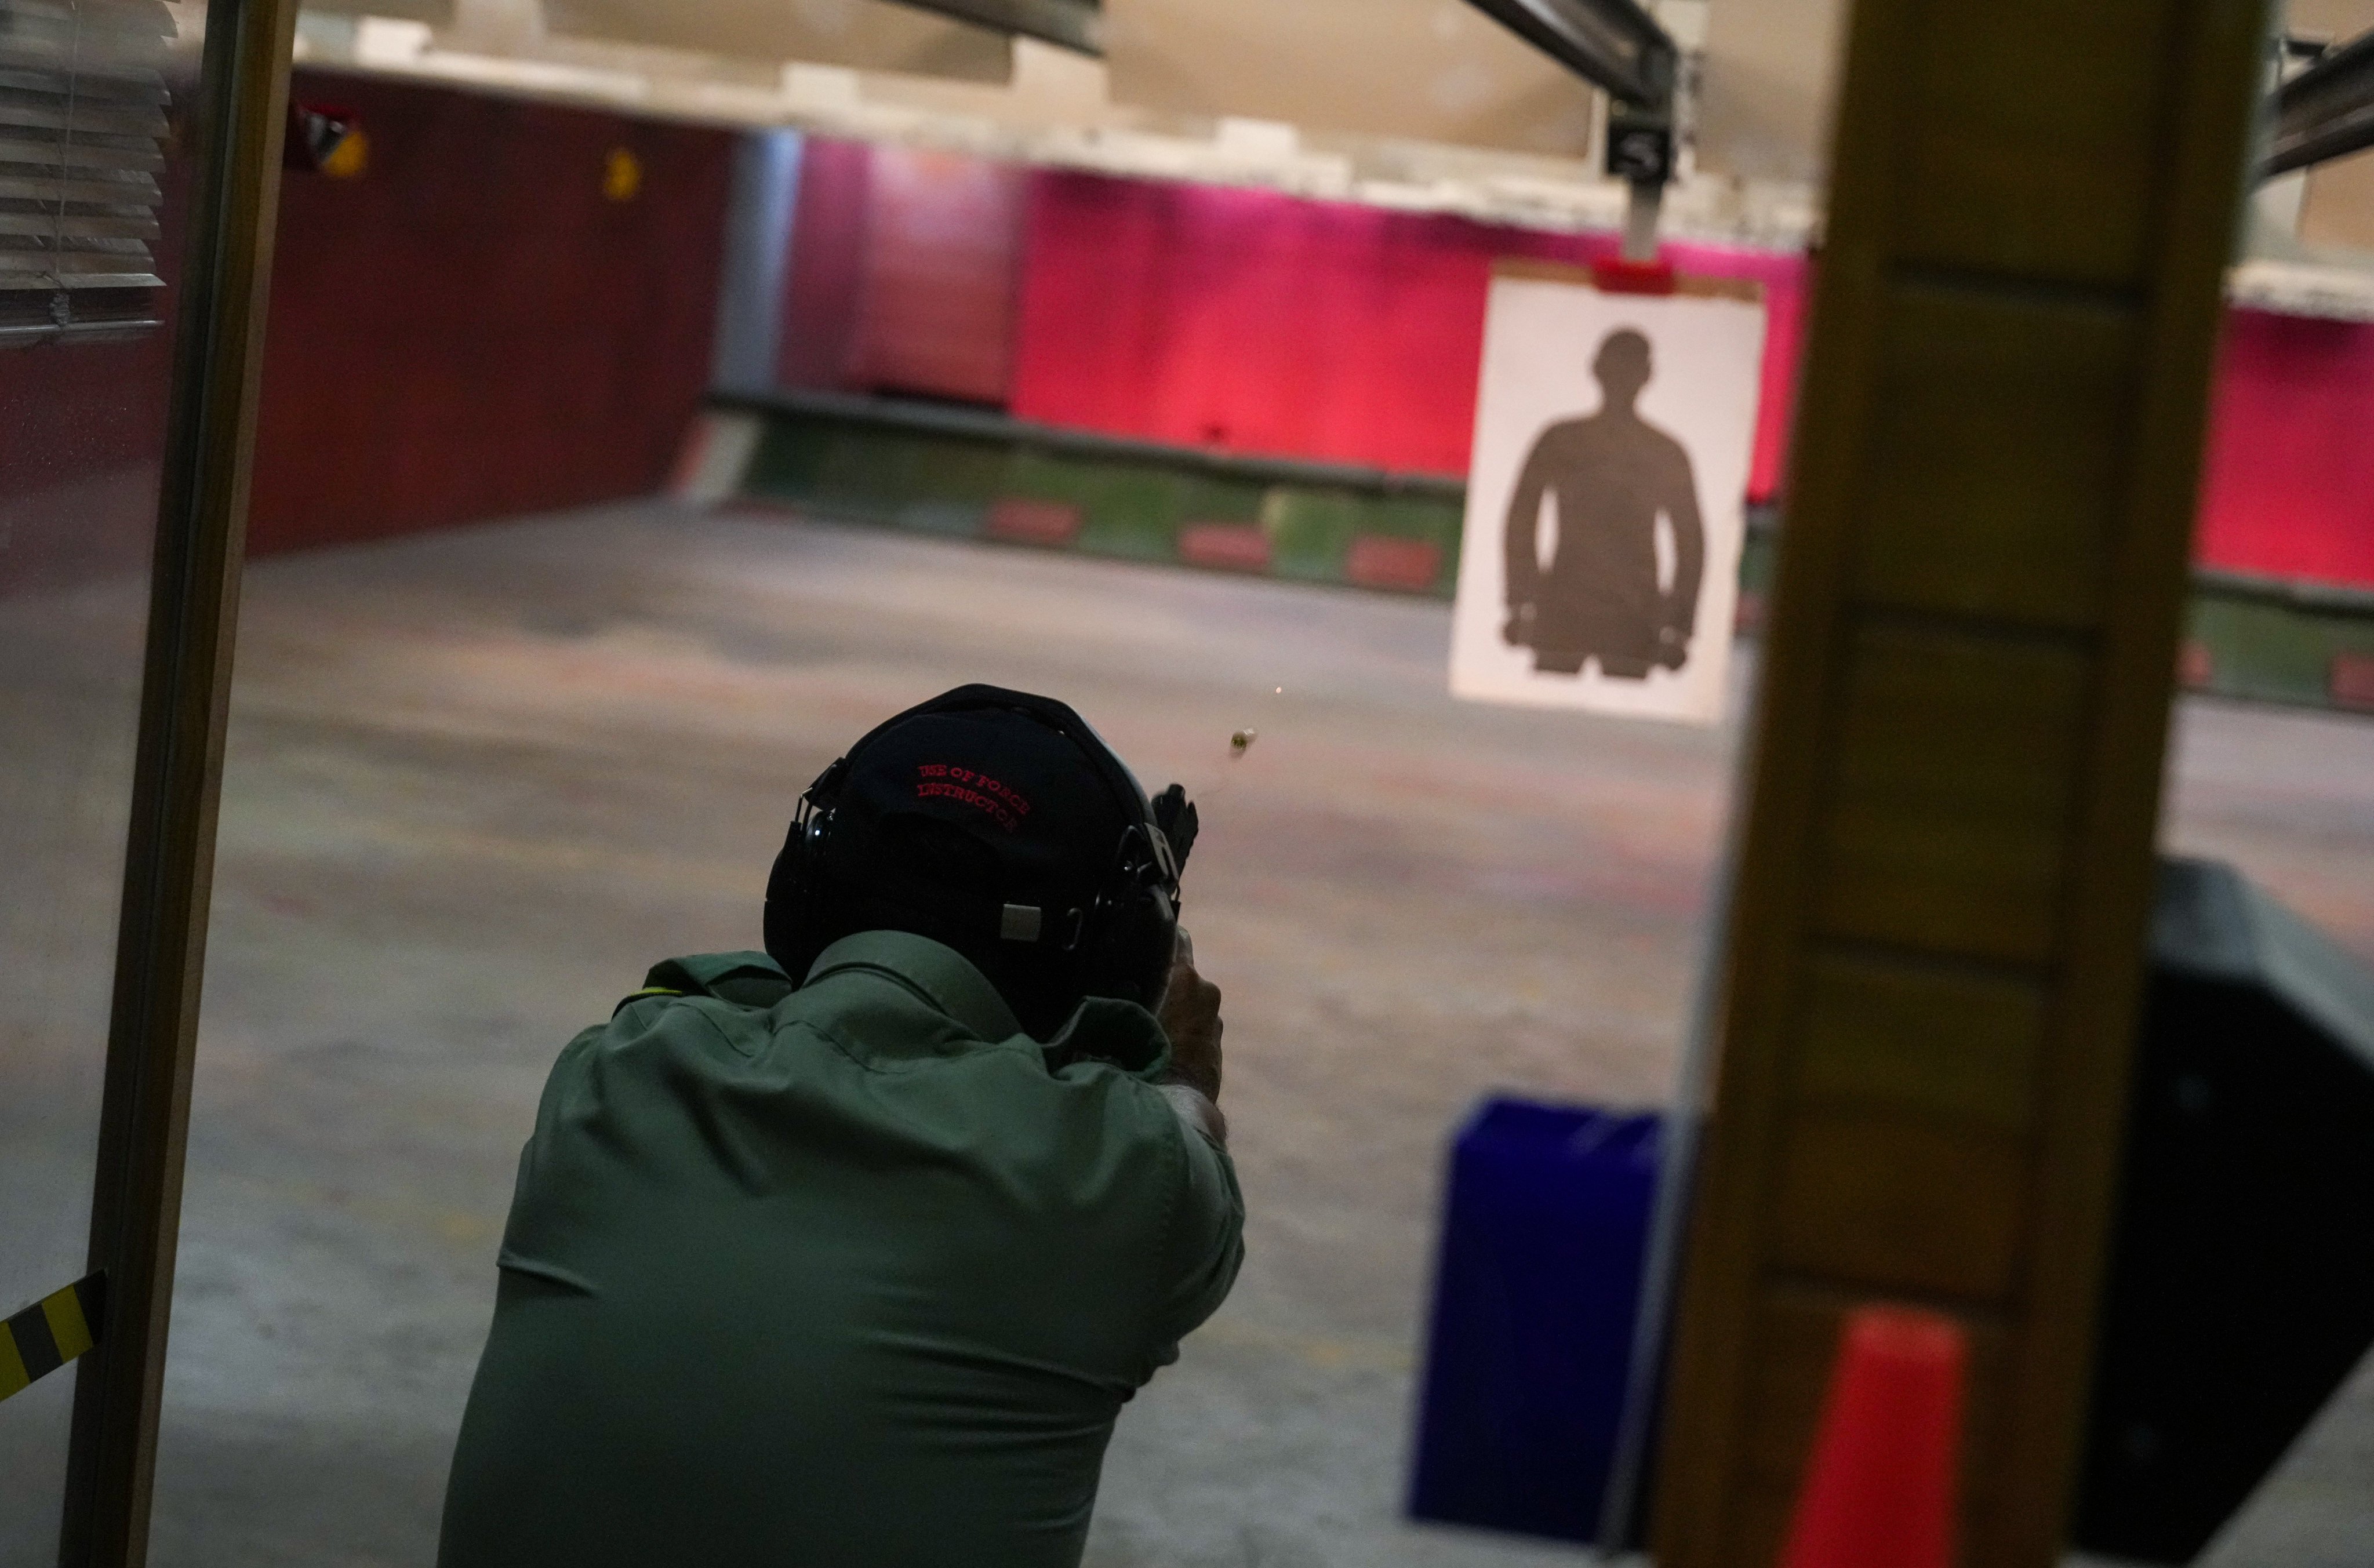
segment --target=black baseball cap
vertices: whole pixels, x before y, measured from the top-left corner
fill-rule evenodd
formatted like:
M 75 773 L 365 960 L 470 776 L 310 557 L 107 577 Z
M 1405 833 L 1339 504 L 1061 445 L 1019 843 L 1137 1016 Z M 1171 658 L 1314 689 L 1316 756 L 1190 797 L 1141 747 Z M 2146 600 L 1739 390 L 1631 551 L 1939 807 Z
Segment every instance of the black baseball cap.
M 940 883 L 1021 908 L 1041 908 L 1049 919 L 1092 899 L 1126 833 L 1147 821 L 1150 812 L 1142 789 L 1111 754 L 1100 763 L 1076 740 L 1031 712 L 1040 704 L 1055 709 L 1094 744 L 1094 732 L 1069 709 L 1046 698 L 1027 698 L 1029 707 L 988 705 L 900 715 L 852 746 L 838 786 L 836 843 L 847 850 L 840 875 L 874 874 Z M 1015 694 L 978 686 L 946 695 L 938 704 L 972 691 L 989 702 Z
M 1052 698 L 981 685 L 959 687 L 884 721 L 812 784 L 769 886 L 765 936 L 769 953 L 797 980 L 829 942 L 863 929 L 907 930 L 944 942 L 981 965 L 1035 1034 L 1060 1022 L 1083 995 L 1120 996 L 1152 1003 L 1168 971 L 1176 922 L 1179 874 L 1195 836 L 1195 812 L 1176 785 L 1153 803 L 1123 762 L 1072 708 Z

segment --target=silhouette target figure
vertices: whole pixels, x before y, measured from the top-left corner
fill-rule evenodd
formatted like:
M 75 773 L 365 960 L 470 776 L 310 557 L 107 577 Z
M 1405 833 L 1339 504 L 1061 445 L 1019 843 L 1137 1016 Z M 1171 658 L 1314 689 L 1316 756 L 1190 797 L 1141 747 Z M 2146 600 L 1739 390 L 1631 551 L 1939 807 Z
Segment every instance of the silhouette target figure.
M 1533 649 L 1536 672 L 1575 675 L 1593 658 L 1605 677 L 1644 680 L 1652 667 L 1679 670 L 1687 658 L 1707 547 L 1691 462 L 1682 443 L 1639 416 L 1635 404 L 1653 374 L 1651 345 L 1640 331 L 1628 327 L 1609 332 L 1596 350 L 1592 369 L 1604 396 L 1596 413 L 1548 425 L 1536 438 L 1524 462 L 1507 513 L 1505 579 L 1509 614 L 1503 635 L 1510 645 Z M 1544 570 L 1538 545 L 1542 498 L 1553 497 L 1557 522 L 1556 554 Z M 1671 530 L 1675 568 L 1670 587 L 1660 584 L 1655 529 L 1662 516 Z

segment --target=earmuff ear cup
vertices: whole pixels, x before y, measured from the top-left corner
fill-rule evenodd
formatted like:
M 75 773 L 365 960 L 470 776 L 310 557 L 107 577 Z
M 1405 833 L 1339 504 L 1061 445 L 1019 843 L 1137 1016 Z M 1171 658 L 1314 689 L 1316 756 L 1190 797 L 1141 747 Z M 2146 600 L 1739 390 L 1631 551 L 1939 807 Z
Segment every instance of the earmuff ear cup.
M 1116 912 L 1092 966 L 1095 972 L 1084 989 L 1088 994 L 1119 996 L 1152 1009 L 1161 998 L 1175 951 L 1177 920 L 1168 898 L 1158 886 L 1138 891 Z
M 813 944 L 815 892 L 814 878 L 805 824 L 795 821 L 771 869 L 766 893 L 762 927 L 764 948 L 796 985 L 802 982 L 814 955 L 801 962 L 805 949 Z
M 797 987 L 826 947 L 848 932 L 853 906 L 827 866 L 824 843 L 831 825 L 831 813 L 804 809 L 793 822 L 770 874 L 762 919 L 762 939 L 767 952 Z M 813 805 L 814 788 L 805 800 Z
M 822 771 L 804 793 L 782 848 L 770 870 L 762 918 L 762 939 L 766 951 L 796 986 L 803 984 L 817 955 L 839 934 L 829 930 L 831 901 L 821 850 L 832 819 L 832 809 L 847 774 L 848 759 L 844 754 Z
M 1083 994 L 1122 998 L 1152 1009 L 1163 994 L 1175 949 L 1179 917 L 1159 866 L 1142 858 L 1144 846 L 1133 854 L 1131 840 L 1125 837 L 1111 881 L 1092 907 L 1081 945 Z

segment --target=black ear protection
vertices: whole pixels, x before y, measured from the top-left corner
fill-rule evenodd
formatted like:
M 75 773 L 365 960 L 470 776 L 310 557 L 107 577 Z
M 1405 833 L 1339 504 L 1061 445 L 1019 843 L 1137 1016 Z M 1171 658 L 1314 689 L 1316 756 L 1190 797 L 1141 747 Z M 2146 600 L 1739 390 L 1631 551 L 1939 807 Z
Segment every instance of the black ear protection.
M 956 689 L 876 726 L 817 777 L 806 790 L 770 880 L 765 919 L 766 947 L 781 963 L 805 965 L 829 939 L 830 904 L 856 893 L 871 902 L 893 905 L 960 947 L 1009 943 L 1070 976 L 1077 994 L 1122 998 L 1152 1008 L 1159 1000 L 1171 963 L 1179 919 L 1181 873 L 1198 828 L 1195 808 L 1176 783 L 1152 802 L 1117 755 L 1070 707 L 1052 699 L 981 684 Z M 885 862 L 840 830 L 840 800 L 852 764 L 878 736 L 912 718 L 987 709 L 1017 712 L 1063 735 L 1088 761 L 1127 823 L 1106 865 L 1093 871 L 1092 893 L 1083 904 L 1063 909 L 1017 905 L 915 879 L 911 872 Z

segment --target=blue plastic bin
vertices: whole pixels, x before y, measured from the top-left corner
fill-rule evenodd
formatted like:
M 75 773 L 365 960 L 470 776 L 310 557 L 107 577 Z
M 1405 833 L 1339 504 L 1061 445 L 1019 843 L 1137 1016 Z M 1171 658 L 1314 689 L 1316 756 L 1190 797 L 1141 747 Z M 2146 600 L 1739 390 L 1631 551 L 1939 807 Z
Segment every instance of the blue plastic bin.
M 1662 1117 L 1497 1098 L 1481 1105 L 1458 1135 L 1452 1148 L 1409 1505 L 1414 1517 L 1586 1542 L 1594 1539 L 1623 1409 L 1656 1180 Z

